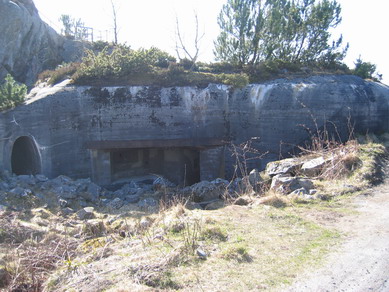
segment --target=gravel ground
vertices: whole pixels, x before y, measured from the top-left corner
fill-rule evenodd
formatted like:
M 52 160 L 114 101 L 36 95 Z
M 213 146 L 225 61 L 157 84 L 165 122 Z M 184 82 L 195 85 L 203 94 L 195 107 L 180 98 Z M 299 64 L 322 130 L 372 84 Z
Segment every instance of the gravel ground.
M 342 232 L 345 232 L 348 236 L 345 242 L 333 253 L 328 256 L 323 267 L 314 271 L 309 271 L 300 277 L 298 281 L 283 291 L 313 291 L 318 292 L 351 291 L 355 292 L 376 291 L 389 291 L 389 178 L 384 184 L 375 188 L 367 195 L 360 196 L 354 199 L 357 208 L 358 214 L 348 215 L 341 218 L 334 223 L 336 228 Z

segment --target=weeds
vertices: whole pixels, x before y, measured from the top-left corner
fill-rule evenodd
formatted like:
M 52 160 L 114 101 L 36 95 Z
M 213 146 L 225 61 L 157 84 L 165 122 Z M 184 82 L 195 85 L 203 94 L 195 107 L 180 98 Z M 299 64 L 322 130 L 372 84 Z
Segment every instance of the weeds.
M 248 262 L 248 263 L 253 261 L 253 257 L 249 254 L 247 245 L 241 244 L 235 244 L 234 246 L 230 246 L 228 249 L 224 250 L 221 257 L 227 260 L 234 260 L 238 262 L 239 263 Z

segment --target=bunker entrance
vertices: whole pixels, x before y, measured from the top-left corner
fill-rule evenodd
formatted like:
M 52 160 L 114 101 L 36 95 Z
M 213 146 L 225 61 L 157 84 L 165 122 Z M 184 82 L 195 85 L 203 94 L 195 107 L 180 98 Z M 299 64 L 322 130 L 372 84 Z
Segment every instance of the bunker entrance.
M 22 136 L 17 139 L 14 143 L 12 150 L 11 158 L 11 162 L 12 172 L 18 175 L 33 175 L 37 174 L 41 172 L 41 168 L 40 157 L 38 150 L 35 143 L 33 139 L 27 136 Z
M 176 183 L 186 185 L 190 185 L 200 181 L 200 169 L 199 164 L 200 156 L 199 151 L 195 149 L 177 148 L 142 148 L 138 149 L 116 149 L 110 152 L 111 170 L 111 180 L 116 181 L 131 177 L 145 176 L 150 174 L 161 175 Z
M 210 180 L 223 176 L 224 171 L 223 166 L 223 144 L 220 139 L 193 140 L 189 139 L 174 139 L 170 140 L 142 140 L 90 141 L 85 145 L 90 150 L 92 166 L 92 177 L 93 181 L 101 185 L 107 186 L 113 183 L 135 177 L 151 175 L 160 175 L 181 186 L 188 186 L 203 180 Z

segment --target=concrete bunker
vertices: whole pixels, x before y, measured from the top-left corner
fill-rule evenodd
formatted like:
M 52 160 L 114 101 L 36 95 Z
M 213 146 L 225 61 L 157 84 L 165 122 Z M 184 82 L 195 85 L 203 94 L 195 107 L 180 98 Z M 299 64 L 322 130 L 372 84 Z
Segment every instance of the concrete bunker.
M 11 159 L 11 169 L 13 174 L 20 175 L 33 175 L 37 174 L 41 172 L 41 163 L 40 154 L 33 138 L 28 136 L 22 136 L 17 138 L 14 143 L 12 148 Z
M 160 175 L 177 184 L 184 186 L 191 185 L 200 181 L 208 174 L 201 165 L 203 160 L 207 160 L 209 151 L 215 149 L 223 148 L 222 144 L 219 140 L 195 141 L 183 139 L 178 139 L 174 140 L 155 140 L 121 141 L 96 141 L 87 143 L 87 147 L 90 149 L 92 166 L 92 180 L 101 185 L 107 185 L 136 177 L 146 177 L 149 175 Z M 220 167 L 215 170 L 219 174 L 221 170 Z

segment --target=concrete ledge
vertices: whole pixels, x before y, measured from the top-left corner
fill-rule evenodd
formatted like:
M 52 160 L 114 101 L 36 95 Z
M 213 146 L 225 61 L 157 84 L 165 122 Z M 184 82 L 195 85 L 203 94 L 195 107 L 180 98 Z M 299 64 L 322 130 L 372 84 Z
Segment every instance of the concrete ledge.
M 215 138 L 208 139 L 167 139 L 145 140 L 115 140 L 93 141 L 87 141 L 84 146 L 88 149 L 100 150 L 119 149 L 151 148 L 185 147 L 192 148 L 200 148 L 198 149 L 220 146 L 227 144 L 227 139 Z

